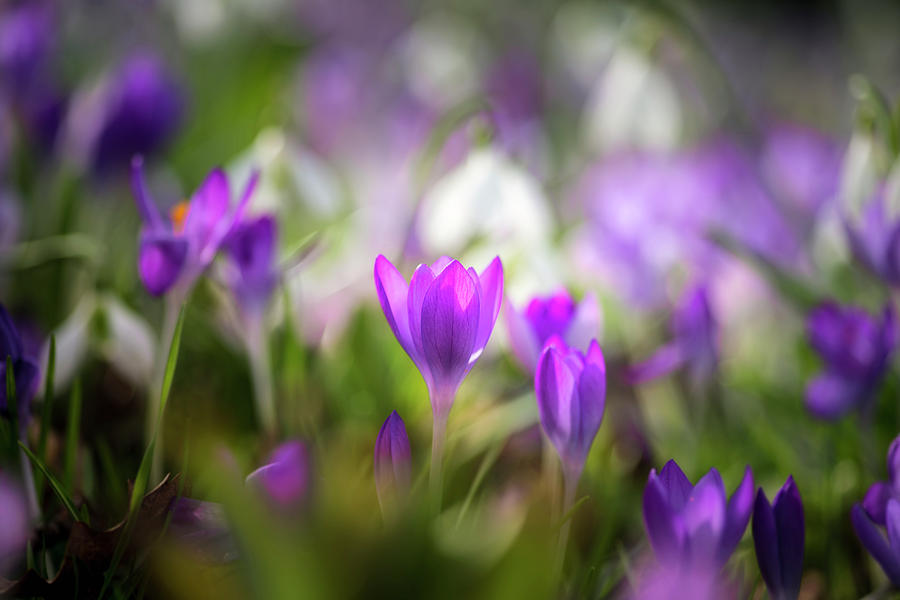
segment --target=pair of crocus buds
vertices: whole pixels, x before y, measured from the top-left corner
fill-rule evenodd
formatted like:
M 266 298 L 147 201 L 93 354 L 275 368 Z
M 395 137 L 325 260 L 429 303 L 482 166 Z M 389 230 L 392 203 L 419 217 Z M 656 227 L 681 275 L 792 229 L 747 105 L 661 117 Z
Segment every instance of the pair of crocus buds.
M 185 296 L 195 281 L 210 264 L 225 241 L 240 221 L 258 179 L 258 172 L 251 175 L 234 209 L 231 208 L 231 191 L 228 178 L 222 169 L 214 169 L 193 194 L 189 202 L 176 205 L 167 218 L 162 215 L 149 194 L 143 175 L 143 160 L 137 156 L 132 163 L 132 182 L 138 208 L 144 224 L 140 237 L 138 264 L 140 277 L 146 289 L 156 297 L 176 289 Z
M 870 487 L 861 503 L 855 504 L 851 510 L 851 521 L 859 539 L 881 567 L 894 586 L 900 587 L 900 435 L 890 445 L 887 456 L 888 481 L 877 482 Z M 887 540 L 879 530 L 879 526 L 887 528 Z
M 860 308 L 839 305 L 833 302 L 826 302 L 812 311 L 807 320 L 807 332 L 810 343 L 823 359 L 824 371 L 810 381 L 806 389 L 806 406 L 815 416 L 825 419 L 837 419 L 853 409 L 864 410 L 869 407 L 886 370 L 897 343 L 897 328 L 893 309 L 890 305 L 886 305 L 879 320 Z

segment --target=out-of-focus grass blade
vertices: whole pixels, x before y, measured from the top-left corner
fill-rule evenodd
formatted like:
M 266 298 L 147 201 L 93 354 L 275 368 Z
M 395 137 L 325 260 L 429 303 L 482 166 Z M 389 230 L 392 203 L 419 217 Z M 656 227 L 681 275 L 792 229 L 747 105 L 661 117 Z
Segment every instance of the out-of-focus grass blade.
M 62 260 L 77 259 L 84 260 L 91 264 L 96 263 L 100 254 L 101 249 L 98 243 L 88 235 L 76 233 L 58 235 L 21 243 L 0 257 L 0 265 L 19 270 L 25 270 L 41 266 L 47 263 Z
M 10 415 L 10 419 L 13 425 L 14 437 L 18 434 L 18 408 L 15 385 L 13 364 L 11 356 L 7 355 L 6 360 L 5 381 L 6 389 L 7 409 Z
M 135 521 L 138 509 L 148 486 L 154 450 L 158 435 L 154 433 L 143 455 L 135 478 L 129 505 L 129 511 L 125 526 L 115 548 L 111 562 L 104 576 L 104 583 L 98 596 L 98 600 L 102 599 L 110 585 L 127 546 Z M 153 432 L 158 432 L 158 424 L 162 419 L 174 375 L 180 344 L 186 308 L 182 307 L 180 312 L 167 358 L 160 400 L 160 407 L 157 417 L 157 426 Z
M 78 450 L 78 443 L 80 428 L 82 397 L 82 390 L 80 380 L 76 379 L 71 392 L 68 415 L 66 442 L 64 477 L 66 488 L 70 493 L 74 492 L 76 461 Z
M 101 437 L 96 441 L 95 448 L 103 472 L 104 480 L 111 483 L 107 490 L 112 504 L 118 509 L 125 506 L 126 502 L 121 486 L 122 479 L 116 466 L 109 445 L 106 440 Z
M 491 467 L 497 459 L 503 447 L 503 443 L 496 443 L 485 455 L 474 478 L 460 511 L 455 526 L 458 528 L 467 512 L 477 490 L 480 486 L 481 482 Z
M 48 468 L 21 440 L 18 445 L 25 453 L 33 465 L 38 468 L 49 483 L 54 492 L 75 521 L 78 522 L 83 521 L 73 502 L 61 484 L 52 474 Z
M 41 410 L 41 424 L 38 448 L 38 454 L 44 462 L 47 460 L 46 451 L 47 442 L 52 416 L 52 403 L 54 396 L 54 382 L 56 355 L 56 340 L 55 335 L 51 334 L 49 346 L 48 359 L 45 377 L 44 394 L 44 398 Z M 38 473 L 36 484 L 36 491 L 38 499 L 43 496 L 44 480 L 42 474 Z

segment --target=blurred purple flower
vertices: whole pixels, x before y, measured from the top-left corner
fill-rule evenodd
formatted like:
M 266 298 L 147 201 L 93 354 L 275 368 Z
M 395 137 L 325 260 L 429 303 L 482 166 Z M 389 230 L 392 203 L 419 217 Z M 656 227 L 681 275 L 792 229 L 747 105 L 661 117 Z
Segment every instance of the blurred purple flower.
M 24 492 L 19 484 L 7 477 L 4 473 L 0 472 L 0 516 L 2 516 L 2 527 L 0 527 L 0 575 L 6 574 L 8 569 L 24 557 L 24 553 L 30 530 L 27 505 Z
M 678 566 L 662 564 L 644 570 L 640 575 L 637 588 L 632 595 L 626 596 L 632 600 L 671 600 L 675 598 L 689 598 L 693 600 L 736 600 L 739 596 L 737 588 L 721 577 L 717 569 L 699 566 L 686 569 Z
M 18 200 L 14 194 L 5 190 L 0 187 L 0 253 L 12 246 L 18 239 L 22 216 Z
M 405 3 L 397 0 L 381 0 L 377 3 L 366 0 L 300 0 L 295 4 L 303 25 L 318 36 L 334 42 L 374 51 L 392 42 L 402 31 L 408 20 Z
M 530 158 L 529 153 L 534 151 L 540 132 L 540 118 L 543 107 L 543 98 L 541 66 L 533 55 L 522 49 L 508 52 L 500 57 L 489 69 L 484 86 L 486 95 L 491 107 L 490 114 L 497 131 L 497 137 L 502 147 L 514 155 Z
M 70 118 L 78 121 L 73 126 L 79 147 L 88 156 L 89 166 L 96 172 L 102 174 L 125 168 L 135 155 L 152 155 L 158 151 L 171 139 L 181 120 L 184 102 L 183 93 L 160 58 L 151 52 L 137 52 L 125 59 L 107 78 L 102 84 Z
M 855 504 L 851 510 L 851 520 L 857 535 L 864 546 L 881 567 L 894 586 L 900 586 L 900 501 L 891 497 L 887 502 L 885 510 L 885 518 L 887 533 L 887 539 L 859 503 Z
M 807 333 L 810 343 L 823 359 L 824 371 L 808 383 L 806 389 L 806 406 L 816 417 L 835 420 L 854 408 L 865 409 L 869 406 L 884 375 L 897 342 L 897 330 L 893 308 L 889 305 L 885 306 L 880 322 L 860 308 L 839 305 L 833 302 L 826 302 L 811 312 L 807 320 Z
M 771 506 L 762 488 L 758 490 L 754 507 L 752 529 L 756 555 L 761 574 L 773 600 L 795 600 L 799 595 L 802 573 L 805 531 L 803 506 L 801 497 L 792 477 L 789 477 L 784 485 L 777 493 Z
M 550 296 L 533 298 L 522 312 L 517 311 L 509 301 L 505 301 L 504 313 L 512 352 L 523 367 L 533 373 L 536 367 L 540 353 L 546 341 L 553 335 L 559 335 L 566 344 L 575 348 L 586 348 L 590 340 L 597 335 L 601 320 L 599 308 L 593 294 L 587 294 L 578 305 L 564 289 Z
M 816 130 L 794 124 L 780 124 L 769 129 L 764 140 L 760 159 L 762 172 L 771 190 L 783 203 L 795 211 L 809 223 L 823 205 L 834 197 L 837 191 L 841 164 L 841 153 L 835 142 Z
M 14 4 L 0 14 L 0 81 L 7 92 L 14 94 L 31 87 L 35 79 L 43 75 L 55 41 L 56 34 L 53 14 L 49 5 L 39 0 Z
M 138 266 L 141 279 L 149 293 L 159 296 L 178 286 L 184 294 L 213 259 L 224 241 L 238 223 L 258 179 L 258 173 L 254 172 L 248 181 L 235 209 L 230 211 L 231 193 L 227 177 L 221 169 L 214 169 L 194 193 L 189 203 L 182 203 L 173 207 L 170 220 L 162 216 L 150 196 L 144 180 L 142 159 L 138 157 L 132 161 L 132 184 L 138 208 L 144 223 L 140 238 Z
M 180 543 L 199 554 L 206 560 L 216 563 L 230 562 L 238 557 L 237 543 L 228 524 L 224 508 L 221 504 L 184 497 L 178 497 L 173 500 L 171 507 L 171 519 L 167 533 Z
M 873 273 L 892 286 L 900 285 L 900 219 L 889 217 L 885 203 L 884 190 L 882 186 L 864 207 L 859 222 L 854 222 L 845 217 L 844 224 L 851 250 L 858 261 Z
M 882 526 L 886 525 L 886 510 L 888 501 L 892 498 L 900 500 L 900 436 L 897 436 L 890 445 L 887 455 L 888 480 L 874 483 L 868 490 L 862 502 L 862 507 L 874 522 Z
M 687 290 L 672 315 L 671 326 L 674 339 L 661 347 L 650 357 L 630 369 L 629 378 L 632 382 L 639 383 L 649 381 L 666 375 L 679 367 L 687 366 L 693 383 L 703 382 L 711 376 L 715 369 L 718 359 L 717 326 L 711 310 L 706 286 L 698 285 Z
M 538 362 L 535 377 L 535 390 L 541 423 L 545 433 L 558 452 L 564 466 L 568 484 L 577 481 L 584 467 L 590 448 L 603 420 L 606 392 L 606 365 L 599 345 L 594 339 L 589 345 L 586 355 L 575 349 L 566 347 L 560 338 L 554 337 L 547 343 Z
M 724 566 L 740 541 L 749 521 L 754 501 L 754 484 L 751 470 L 748 466 L 742 481 L 727 502 L 724 484 L 718 471 L 713 468 L 693 486 L 675 462 L 671 459 L 658 474 L 652 469 L 643 495 L 643 511 L 646 530 L 658 561 L 664 565 L 717 568 Z
M 35 360 L 27 355 L 21 336 L 5 307 L 0 303 L 0 362 L 0 408 L 0 412 L 7 415 L 9 410 L 6 388 L 7 360 L 11 361 L 15 385 L 17 418 L 22 432 L 30 418 L 30 403 L 39 386 L 40 368 Z
M 379 502 L 383 510 L 398 499 L 403 497 L 409 492 L 410 484 L 410 445 L 403 419 L 394 410 L 383 424 L 376 439 L 374 450 L 374 476 Z
M 277 265 L 277 222 L 271 214 L 258 217 L 239 222 L 225 242 L 232 269 L 228 271 L 231 288 L 243 312 L 250 315 L 259 315 L 264 311 L 273 291 L 277 285 L 280 276 Z
M 295 440 L 284 443 L 275 449 L 269 457 L 267 464 L 249 474 L 246 479 L 247 485 L 260 491 L 264 498 L 278 509 L 288 511 L 300 507 L 304 502 L 307 496 L 310 483 L 309 478 L 309 463 L 306 449 L 303 443 Z
M 398 341 L 419 369 L 428 387 L 435 419 L 446 419 L 459 386 L 483 351 L 495 324 L 501 304 L 503 288 L 502 265 L 498 256 L 479 274 L 472 268 L 467 269 L 458 261 L 444 256 L 431 265 L 419 265 L 408 284 L 394 266 L 380 254 L 375 261 L 374 276 L 376 288 L 384 314 Z

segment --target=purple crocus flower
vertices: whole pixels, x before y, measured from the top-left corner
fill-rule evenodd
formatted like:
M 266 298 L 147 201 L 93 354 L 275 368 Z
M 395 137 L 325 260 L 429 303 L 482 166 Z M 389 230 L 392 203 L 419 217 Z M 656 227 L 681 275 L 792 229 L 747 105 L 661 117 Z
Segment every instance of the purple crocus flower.
M 636 588 L 632 595 L 626 596 L 631 600 L 670 600 L 675 597 L 696 600 L 735 600 L 740 597 L 736 586 L 721 577 L 717 569 L 701 566 L 686 569 L 679 566 L 658 564 L 644 570 L 640 575 Z
M 900 220 L 889 217 L 885 203 L 884 189 L 881 185 L 870 201 L 864 206 L 860 218 L 855 222 L 848 217 L 844 217 L 844 226 L 852 253 L 860 263 L 888 284 L 894 286 L 900 285 Z
M 0 513 L 3 525 L 0 529 L 0 575 L 5 575 L 10 567 L 23 557 L 29 535 L 29 521 L 27 505 L 25 495 L 20 485 L 0 471 Z
M 575 349 L 568 348 L 557 336 L 548 342 L 538 361 L 535 378 L 535 389 L 542 427 L 561 458 L 568 486 L 574 485 L 582 471 L 591 446 L 603 420 L 606 391 L 606 368 L 603 354 L 596 340 L 591 341 L 586 355 Z
M 306 448 L 302 442 L 294 440 L 282 444 L 271 453 L 268 463 L 249 474 L 246 479 L 247 485 L 260 491 L 265 498 L 277 508 L 283 510 L 290 510 L 295 509 L 301 505 L 307 496 L 309 485 L 309 466 Z
M 45 69 L 54 44 L 55 32 L 53 15 L 49 5 L 40 1 L 31 1 L 17 4 L 0 14 L 0 83 L 6 91 L 13 94 L 30 87 L 36 77 L 40 77 Z
M 503 287 L 502 265 L 498 256 L 479 274 L 472 268 L 467 269 L 458 261 L 445 256 L 430 265 L 419 265 L 408 284 L 394 266 L 381 254 L 375 261 L 374 274 L 376 288 L 384 314 L 398 341 L 416 365 L 428 385 L 434 417 L 445 420 L 451 408 L 457 389 L 485 348 L 499 313 Z
M 701 285 L 688 289 L 676 307 L 671 319 L 671 327 L 674 339 L 661 347 L 647 359 L 631 368 L 629 375 L 630 380 L 636 383 L 649 381 L 666 375 L 678 368 L 687 365 L 693 382 L 698 383 L 704 381 L 713 373 L 718 360 L 717 330 L 715 320 L 713 316 L 706 287 Z
M 225 243 L 231 267 L 228 272 L 231 288 L 243 312 L 248 315 L 258 315 L 263 312 L 279 279 L 279 272 L 276 265 L 277 239 L 277 224 L 275 218 L 269 214 L 259 217 L 242 221 L 237 224 Z
M 383 510 L 395 501 L 408 493 L 410 485 L 410 446 L 404 422 L 397 412 L 393 411 L 383 424 L 376 439 L 374 450 L 374 476 L 379 502 Z
M 675 462 L 671 459 L 658 474 L 655 469 L 651 470 L 643 499 L 643 511 L 646 530 L 658 561 L 663 564 L 689 567 L 708 566 L 719 568 L 724 565 L 740 541 L 747 526 L 753 506 L 754 486 L 751 469 L 747 467 L 743 480 L 727 502 L 724 484 L 718 471 L 713 468 L 693 486 Z
M 509 301 L 505 302 L 504 313 L 512 352 L 523 367 L 533 373 L 545 342 L 553 335 L 560 336 L 567 345 L 577 348 L 585 348 L 600 328 L 601 317 L 596 300 L 592 294 L 587 294 L 579 304 L 564 290 L 549 296 L 533 298 L 521 312 L 517 311 Z
M 135 53 L 126 58 L 91 95 L 87 96 L 71 117 L 78 122 L 72 124 L 77 143 L 88 158 L 90 167 L 99 174 L 126 168 L 134 155 L 151 155 L 160 150 L 176 131 L 182 116 L 184 100 L 180 89 L 162 61 L 157 55 L 147 51 Z
M 801 497 L 792 477 L 789 477 L 784 485 L 777 493 L 771 506 L 762 488 L 758 490 L 754 507 L 752 529 L 756 555 L 761 574 L 773 600 L 790 600 L 798 598 L 801 582 L 805 532 L 803 507 Z
M 11 360 L 15 384 L 17 417 L 22 430 L 30 418 L 30 404 L 38 386 L 40 373 L 40 369 L 36 361 L 27 355 L 22 338 L 5 307 L 0 303 L 0 383 L 0 412 L 8 413 L 6 382 L 7 359 Z
M 892 498 L 900 500 L 900 436 L 897 436 L 890 445 L 887 456 L 888 480 L 874 483 L 868 490 L 862 502 L 862 506 L 868 516 L 876 523 L 882 526 L 886 526 L 886 511 L 888 501 Z
M 839 305 L 833 302 L 826 302 L 812 311 L 807 320 L 807 333 L 811 344 L 824 360 L 824 371 L 808 383 L 806 390 L 806 405 L 815 416 L 825 419 L 835 419 L 841 417 L 853 408 L 864 409 L 868 407 L 885 372 L 897 342 L 897 331 L 893 309 L 889 304 L 884 308 L 880 321 L 859 308 Z
M 144 180 L 142 158 L 132 160 L 132 182 L 138 208 L 145 225 L 141 233 L 138 264 L 140 277 L 146 288 L 153 295 L 162 295 L 177 286 L 184 294 L 214 258 L 220 246 L 239 221 L 257 181 L 258 172 L 251 176 L 235 209 L 230 211 L 231 193 L 227 176 L 221 169 L 214 169 L 194 193 L 190 201 L 174 206 L 169 219 L 162 217 L 150 196 Z

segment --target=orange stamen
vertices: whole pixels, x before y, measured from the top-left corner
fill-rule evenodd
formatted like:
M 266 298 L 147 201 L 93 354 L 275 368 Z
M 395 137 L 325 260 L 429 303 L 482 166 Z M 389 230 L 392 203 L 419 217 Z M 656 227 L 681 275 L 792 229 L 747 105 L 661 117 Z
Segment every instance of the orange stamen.
M 184 227 L 190 206 L 187 201 L 183 201 L 172 207 L 170 211 L 170 216 L 174 232 L 179 234 L 183 232 Z

